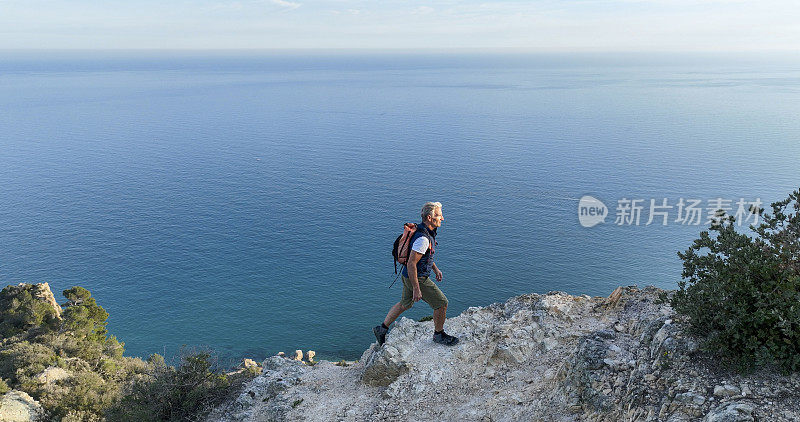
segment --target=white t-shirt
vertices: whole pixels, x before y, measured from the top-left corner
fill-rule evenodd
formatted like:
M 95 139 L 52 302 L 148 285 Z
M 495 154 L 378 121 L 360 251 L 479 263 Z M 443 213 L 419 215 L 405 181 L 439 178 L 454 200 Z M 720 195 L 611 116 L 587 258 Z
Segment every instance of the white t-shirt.
M 429 239 L 425 236 L 420 236 L 415 241 L 412 246 L 412 250 L 413 250 L 421 254 L 425 254 L 428 249 L 430 245 Z

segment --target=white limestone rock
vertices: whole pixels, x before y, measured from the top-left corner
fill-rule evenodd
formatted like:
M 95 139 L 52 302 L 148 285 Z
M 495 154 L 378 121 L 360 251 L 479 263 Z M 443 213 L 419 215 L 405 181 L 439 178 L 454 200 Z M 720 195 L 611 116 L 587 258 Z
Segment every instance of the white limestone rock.
M 800 420 L 799 400 L 800 378 L 766 373 L 745 378 L 714 370 L 692 354 L 698 353 L 668 304 L 657 301 L 663 291 L 655 288 L 620 287 L 612 301 L 602 297 L 572 296 L 562 292 L 523 295 L 484 307 L 472 307 L 445 322 L 447 332 L 460 338 L 459 344 L 451 348 L 432 342 L 433 323 L 400 318 L 389 332 L 382 348 L 374 342 L 357 363 L 344 367 L 323 360 L 313 366 L 276 356 L 264 361 L 264 372 L 245 387 L 234 403 L 218 408 L 207 421 L 273 421 L 522 420 L 583 421 L 633 420 L 696 421 Z M 748 403 L 729 403 L 738 396 L 713 397 L 714 386 L 746 386 Z
M 720 405 L 707 414 L 703 420 L 705 422 L 750 422 L 754 421 L 752 414 L 754 409 L 752 405 L 745 403 L 732 402 L 734 403 L 724 403 Z
M 44 370 L 36 376 L 37 381 L 43 384 L 48 384 L 64 379 L 71 377 L 72 375 L 70 372 L 60 367 L 50 366 Z
M 12 390 L 4 394 L 0 400 L 0 421 L 7 422 L 30 422 L 39 421 L 44 417 L 44 412 L 40 404 L 25 392 L 16 390 Z
M 737 387 L 732 385 L 719 385 L 714 387 L 714 396 L 727 398 L 728 397 L 732 397 L 741 394 L 741 390 Z

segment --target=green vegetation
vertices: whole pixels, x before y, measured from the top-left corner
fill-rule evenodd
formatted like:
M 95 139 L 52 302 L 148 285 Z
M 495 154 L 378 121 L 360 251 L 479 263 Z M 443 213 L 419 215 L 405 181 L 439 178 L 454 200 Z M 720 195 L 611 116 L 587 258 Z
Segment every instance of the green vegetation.
M 63 295 L 67 298 L 69 302 L 65 304 L 66 308 L 63 313 L 63 324 L 66 329 L 72 332 L 74 337 L 75 336 L 97 342 L 103 342 L 106 338 L 106 320 L 109 315 L 103 308 L 97 305 L 95 299 L 91 295 L 89 291 L 78 286 L 72 288 L 64 291 Z
M 71 421 L 176 421 L 197 419 L 231 393 L 232 389 L 256 375 L 258 370 L 244 370 L 227 375 L 212 365 L 210 352 L 185 354 L 177 368 L 166 365 L 163 356 L 153 354 L 147 361 L 123 356 L 124 346 L 106 330 L 108 314 L 84 288 L 76 286 L 62 292 L 67 301 L 57 309 L 51 293 L 44 285 L 21 285 L 5 287 L 0 294 L 0 395 L 13 389 L 25 391 L 41 403 L 49 420 Z
M 53 329 L 58 326 L 57 310 L 47 303 L 34 297 L 32 289 L 15 286 L 7 286 L 0 294 L 0 335 L 6 339 L 35 328 Z
M 180 367 L 176 368 L 165 365 L 161 355 L 152 355 L 147 361 L 155 368 L 148 376 L 134 381 L 123 398 L 108 410 L 108 420 L 119 421 L 139 421 L 143 420 L 176 421 L 195 420 L 198 416 L 206 413 L 230 396 L 232 387 L 239 385 L 253 376 L 253 371 L 243 371 L 231 376 L 212 370 L 211 356 L 210 352 L 200 352 L 182 356 Z
M 422 322 L 431 321 L 433 320 L 433 315 L 428 315 L 430 316 L 425 316 L 419 319 L 418 322 Z
M 6 334 L 0 343 L 0 376 L 8 387 L 24 391 L 40 402 L 51 419 L 69 421 L 88 421 L 101 420 L 104 410 L 119 399 L 122 385 L 132 376 L 146 372 L 146 365 L 140 360 L 123 357 L 123 345 L 112 336 L 108 336 L 105 329 L 108 313 L 97 304 L 86 289 L 75 287 L 63 292 L 68 301 L 62 310 L 41 296 L 45 293 L 53 298 L 49 290 L 38 285 L 19 285 L 5 287 L 0 294 L 0 329 Z
M 671 304 L 678 313 L 687 316 L 691 332 L 705 337 L 704 348 L 716 352 L 724 361 L 735 365 L 743 371 L 759 365 L 774 364 L 786 372 L 797 371 L 800 367 L 800 202 L 800 190 L 793 192 L 787 199 L 772 204 L 772 215 L 764 215 L 763 222 L 757 226 L 750 226 L 753 236 L 734 231 L 733 217 L 720 213 L 721 221 L 711 225 L 710 232 L 705 230 L 687 251 L 678 254 L 683 261 L 683 280 L 679 282 L 679 289 L 672 298 Z

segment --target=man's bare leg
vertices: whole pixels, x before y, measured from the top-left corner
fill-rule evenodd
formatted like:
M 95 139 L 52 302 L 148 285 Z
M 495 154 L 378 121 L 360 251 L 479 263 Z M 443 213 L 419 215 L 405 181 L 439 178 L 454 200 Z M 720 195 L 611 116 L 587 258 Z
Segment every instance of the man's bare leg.
M 434 327 L 435 331 L 439 332 L 443 330 L 443 326 L 446 318 L 447 305 L 446 305 L 434 310 L 433 315 Z
M 409 309 L 403 306 L 399 301 L 391 308 L 386 317 L 384 321 L 384 326 L 389 327 L 405 310 Z

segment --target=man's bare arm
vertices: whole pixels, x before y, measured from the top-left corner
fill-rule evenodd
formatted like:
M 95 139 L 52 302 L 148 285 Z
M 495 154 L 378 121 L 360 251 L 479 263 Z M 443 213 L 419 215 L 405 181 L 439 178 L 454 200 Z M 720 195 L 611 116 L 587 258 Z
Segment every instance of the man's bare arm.
M 423 255 L 413 250 L 410 251 L 409 259 L 407 265 L 407 271 L 412 288 L 413 300 L 415 302 L 419 301 L 422 297 L 417 275 L 417 264 Z
M 435 263 L 432 263 L 432 268 L 436 277 L 436 281 L 439 282 L 441 281 L 443 277 L 441 272 L 438 268 Z

